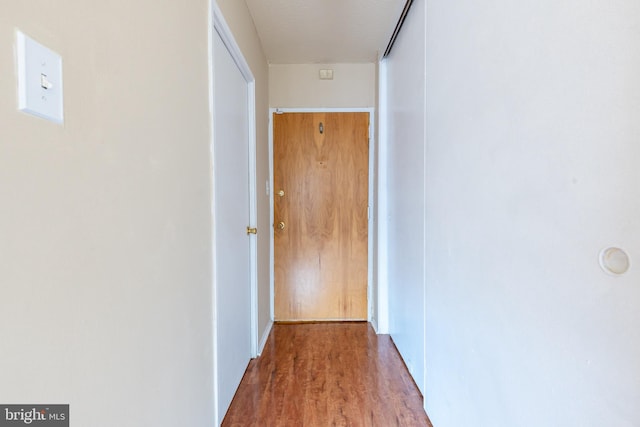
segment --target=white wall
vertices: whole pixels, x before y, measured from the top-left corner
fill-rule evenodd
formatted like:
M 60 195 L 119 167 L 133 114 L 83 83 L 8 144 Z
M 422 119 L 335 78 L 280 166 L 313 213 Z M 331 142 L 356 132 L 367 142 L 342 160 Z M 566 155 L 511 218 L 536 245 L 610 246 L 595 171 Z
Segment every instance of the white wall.
M 425 56 L 424 35 L 424 2 L 418 1 L 412 6 L 411 13 L 407 18 L 390 57 L 385 61 L 386 75 L 386 110 L 387 126 L 383 162 L 386 156 L 386 185 L 382 185 L 385 192 L 386 203 L 385 224 L 388 242 L 386 248 L 388 276 L 389 332 L 421 391 L 425 392 L 424 371 L 425 350 L 424 345 L 424 266 L 425 170 L 424 163 L 425 143 L 424 60 Z
M 426 407 L 435 426 L 640 426 L 640 292 L 637 259 L 640 253 L 639 222 L 640 97 L 640 55 L 638 51 L 640 4 L 631 0 L 586 3 L 575 0 L 511 2 L 504 0 L 482 2 L 428 1 L 426 13 L 427 44 L 426 181 Z M 632 269 L 623 277 L 607 276 L 598 267 L 598 252 L 609 244 L 626 248 L 632 259 Z M 423 43 L 419 33 L 403 41 L 417 48 Z M 403 220 L 415 221 L 410 212 Z
M 376 70 L 374 63 L 366 63 L 362 64 L 269 64 L 269 105 L 274 108 L 332 108 L 375 107 Z M 319 80 L 319 70 L 327 68 L 334 69 L 334 80 Z
M 71 426 L 208 426 L 213 416 L 211 298 L 210 116 L 208 112 L 207 1 L 199 0 L 187 4 L 146 0 L 128 1 L 69 0 L 64 2 L 33 0 L 4 2 L 0 16 L 0 236 L 0 403 L 71 403 Z M 65 120 L 63 127 L 17 112 L 14 47 L 16 27 L 63 55 Z
M 269 179 L 268 118 L 269 76 L 268 66 L 251 16 L 244 1 L 230 0 L 217 0 L 218 5 L 255 78 L 256 106 L 256 173 L 258 232 L 257 238 L 258 254 L 258 335 L 259 341 L 264 341 L 270 329 L 271 316 L 270 307 L 270 243 L 269 239 L 270 223 L 270 211 L 269 198 L 265 190 L 265 185 Z

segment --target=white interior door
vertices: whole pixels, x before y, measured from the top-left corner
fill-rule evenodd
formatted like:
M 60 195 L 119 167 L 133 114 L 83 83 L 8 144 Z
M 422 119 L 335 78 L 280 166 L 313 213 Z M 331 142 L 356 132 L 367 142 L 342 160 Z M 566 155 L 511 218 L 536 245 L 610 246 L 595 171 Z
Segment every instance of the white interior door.
M 214 192 L 215 226 L 214 230 L 215 248 L 216 312 L 216 329 L 218 422 L 222 421 L 250 359 L 252 350 L 251 341 L 251 253 L 250 238 L 245 230 L 250 223 L 249 158 L 250 131 L 249 126 L 249 93 L 248 84 L 218 33 L 214 31 L 214 154 Z

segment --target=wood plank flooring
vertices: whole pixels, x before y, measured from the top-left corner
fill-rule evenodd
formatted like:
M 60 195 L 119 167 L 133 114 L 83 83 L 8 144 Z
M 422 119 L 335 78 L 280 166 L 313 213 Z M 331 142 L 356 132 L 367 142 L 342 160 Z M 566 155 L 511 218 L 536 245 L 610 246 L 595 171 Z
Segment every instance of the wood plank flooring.
M 367 322 L 333 322 L 327 323 L 275 324 L 261 357 L 251 361 L 222 425 L 226 427 L 250 426 L 297 427 L 352 426 L 357 427 L 432 426 L 423 409 L 423 400 L 389 336 L 376 334 Z

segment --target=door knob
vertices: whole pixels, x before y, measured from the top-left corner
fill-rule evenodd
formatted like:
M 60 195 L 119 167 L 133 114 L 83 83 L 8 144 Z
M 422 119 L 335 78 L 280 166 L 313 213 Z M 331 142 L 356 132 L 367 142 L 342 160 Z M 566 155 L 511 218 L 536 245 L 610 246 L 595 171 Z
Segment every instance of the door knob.
M 284 190 L 279 190 L 277 193 L 278 196 L 283 197 L 285 194 Z
M 283 230 L 284 230 L 286 226 L 284 222 L 280 221 L 282 222 L 279 222 L 277 226 L 278 226 L 278 229 Z
M 252 228 L 248 226 L 247 227 L 246 229 L 247 235 L 252 234 L 257 234 L 257 228 Z

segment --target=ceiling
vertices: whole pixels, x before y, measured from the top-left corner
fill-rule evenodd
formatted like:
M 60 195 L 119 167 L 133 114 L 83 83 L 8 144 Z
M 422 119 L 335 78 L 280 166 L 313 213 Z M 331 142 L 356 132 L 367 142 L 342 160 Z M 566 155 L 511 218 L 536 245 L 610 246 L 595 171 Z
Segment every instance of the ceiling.
M 404 6 L 406 0 L 246 0 L 260 38 L 268 62 L 274 64 L 336 63 L 359 63 L 376 62 L 379 52 L 384 51 Z

